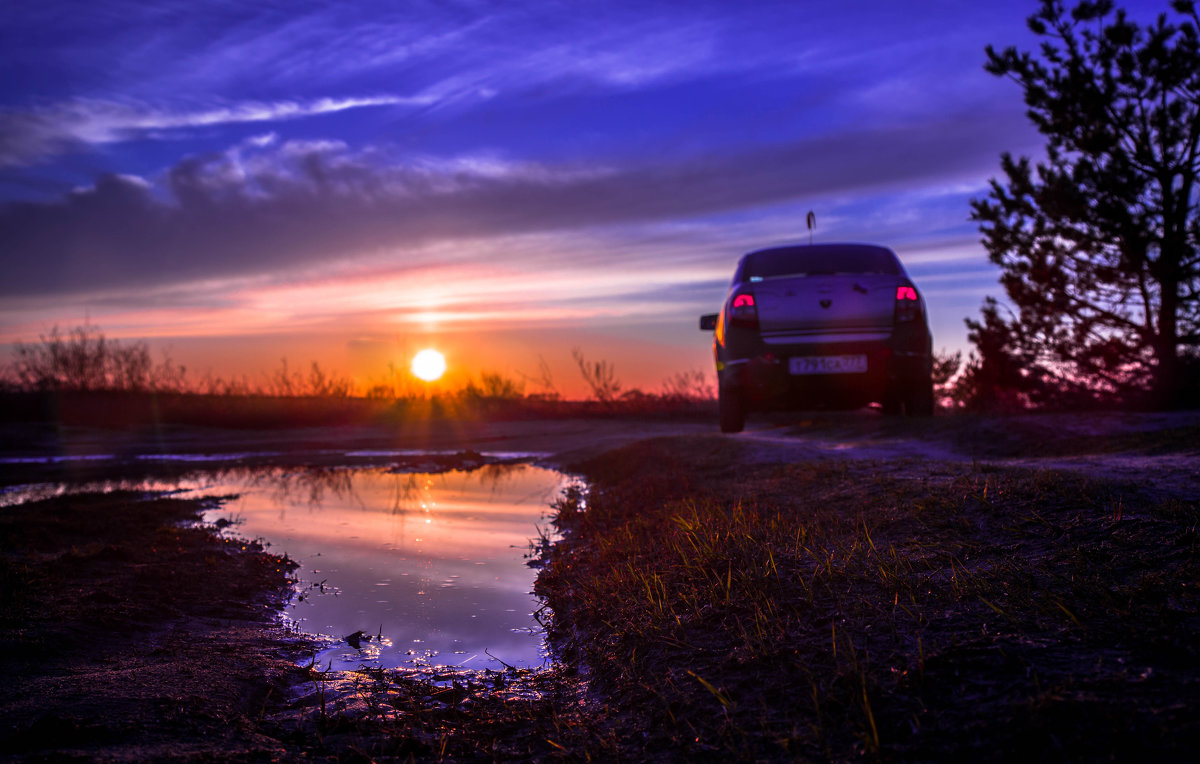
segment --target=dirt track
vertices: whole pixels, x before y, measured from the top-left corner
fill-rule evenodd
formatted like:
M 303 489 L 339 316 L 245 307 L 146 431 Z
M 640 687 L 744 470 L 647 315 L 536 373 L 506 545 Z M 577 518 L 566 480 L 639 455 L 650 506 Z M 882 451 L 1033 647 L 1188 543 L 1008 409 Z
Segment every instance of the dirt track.
M 867 411 L 775 421 L 747 431 L 741 438 L 761 445 L 760 459 L 771 461 L 839 458 L 893 463 L 898 470 L 930 462 L 984 462 L 1000 466 L 1079 471 L 1088 475 L 1151 485 L 1178 498 L 1196 497 L 1200 486 L 1200 412 L 1178 412 L 1166 414 L 1116 413 L 1034 414 L 1015 416 L 946 416 L 924 421 L 879 417 Z
M 155 432 L 66 429 L 0 428 L 0 458 L 53 456 L 49 463 L 0 463 L 0 486 L 33 482 L 151 474 L 199 468 L 201 464 L 155 458 L 160 456 L 205 455 L 220 458 L 226 465 L 274 463 L 329 465 L 392 463 L 407 452 L 480 452 L 505 456 L 527 455 L 551 467 L 563 467 L 638 440 L 674 436 L 723 437 L 752 446 L 753 458 L 763 464 L 831 459 L 872 462 L 874 470 L 906 470 L 928 462 L 969 463 L 984 462 L 998 466 L 1067 470 L 1152 486 L 1155 491 L 1181 499 L 1196 498 L 1200 471 L 1200 412 L 1036 414 L 1006 416 L 944 415 L 928 419 L 886 417 L 873 410 L 849 412 L 783 414 L 753 418 L 743 434 L 719 436 L 715 422 L 694 419 L 674 420 L 607 418 L 493 422 L 418 422 L 405 427 L 320 428 L 254 431 L 178 428 Z
M 885 417 L 873 410 L 849 412 L 782 414 L 752 418 L 745 433 L 726 437 L 760 445 L 759 453 L 765 461 L 813 459 L 987 461 L 1022 466 L 1117 470 L 1132 478 L 1146 472 L 1163 472 L 1184 488 L 1200 453 L 1200 412 L 1039 414 L 1006 416 L 944 415 L 928 420 Z M 384 459 L 392 451 L 472 451 L 535 455 L 546 462 L 563 465 L 645 438 L 684 435 L 716 435 L 716 421 L 613 418 L 538 421 L 460 422 L 418 422 L 404 427 L 318 428 L 283 430 L 222 430 L 198 428 L 171 428 L 164 431 L 56 430 L 11 427 L 0 429 L 0 458 L 46 456 L 73 458 L 109 455 L 118 461 L 165 454 L 242 454 L 249 461 L 264 458 L 344 461 L 348 453 L 360 459 Z M 28 475 L 35 465 L 25 464 L 19 468 Z

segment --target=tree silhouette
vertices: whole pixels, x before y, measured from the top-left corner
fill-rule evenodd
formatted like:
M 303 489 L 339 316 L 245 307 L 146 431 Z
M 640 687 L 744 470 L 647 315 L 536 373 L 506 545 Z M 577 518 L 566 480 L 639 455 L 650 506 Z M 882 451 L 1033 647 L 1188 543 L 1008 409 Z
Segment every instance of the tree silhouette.
M 1149 391 L 1160 406 L 1177 401 L 1181 390 L 1181 357 L 1200 343 L 1200 186 L 1196 183 L 1200 164 L 1200 19 L 1191 0 L 1172 1 L 1175 20 L 1162 13 L 1152 25 L 1139 26 L 1108 0 L 1081 1 L 1068 13 L 1059 0 L 1044 0 L 1027 25 L 1042 40 L 1037 54 L 987 47 L 987 70 L 1021 85 L 1029 117 L 1046 139 L 1046 160 L 1033 165 L 1027 157 L 1002 156 L 1003 181 L 993 178 L 987 198 L 972 200 L 972 220 L 978 221 L 990 259 L 1004 269 L 1001 282 L 1016 311 L 1006 336 L 1023 344 L 1014 354 L 1033 365 L 1026 374 L 1101 394 L 1126 396 Z M 994 312 L 985 318 L 994 337 L 1004 319 Z

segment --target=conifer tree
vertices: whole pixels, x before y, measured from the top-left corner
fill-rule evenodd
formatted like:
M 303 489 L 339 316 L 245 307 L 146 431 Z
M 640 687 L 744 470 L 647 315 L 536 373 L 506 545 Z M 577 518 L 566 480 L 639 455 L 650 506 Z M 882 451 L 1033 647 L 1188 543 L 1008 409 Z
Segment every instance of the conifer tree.
M 972 200 L 972 220 L 978 222 L 990 259 L 1004 270 L 1001 282 L 1015 311 L 1007 332 L 1032 376 L 1091 393 L 1125 396 L 1149 392 L 1160 406 L 1177 401 L 1181 390 L 1181 361 L 1200 344 L 1200 36 L 1200 21 L 1192 0 L 1177 0 L 1153 22 L 1142 27 L 1107 0 L 1082 1 L 1068 12 L 1059 0 L 1042 0 L 1040 9 L 1028 19 L 1028 27 L 1042 40 L 1037 53 L 988 47 L 986 69 L 1021 86 L 1028 116 L 1047 141 L 1041 162 L 1005 154 L 1000 161 L 1004 179 L 992 179 L 987 198 Z M 994 331 L 1003 331 L 994 312 L 987 318 Z

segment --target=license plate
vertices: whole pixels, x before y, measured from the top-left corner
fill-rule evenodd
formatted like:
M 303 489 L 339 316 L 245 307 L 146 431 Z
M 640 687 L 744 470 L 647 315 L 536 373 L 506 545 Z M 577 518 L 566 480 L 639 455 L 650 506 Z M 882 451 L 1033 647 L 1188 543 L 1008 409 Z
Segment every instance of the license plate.
M 839 374 L 864 373 L 868 371 L 867 357 L 862 353 L 857 355 L 792 357 L 789 362 L 790 374 L 799 375 Z

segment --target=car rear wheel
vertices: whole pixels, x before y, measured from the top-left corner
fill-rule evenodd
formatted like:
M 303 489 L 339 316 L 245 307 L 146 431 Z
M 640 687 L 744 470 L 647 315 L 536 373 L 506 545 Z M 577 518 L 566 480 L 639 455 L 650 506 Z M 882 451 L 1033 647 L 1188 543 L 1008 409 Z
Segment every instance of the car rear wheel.
M 903 412 L 903 401 L 898 391 L 893 388 L 886 390 L 883 397 L 880 402 L 883 414 L 889 416 L 900 416 Z
M 912 417 L 928 417 L 933 415 L 934 405 L 932 382 L 928 379 L 909 383 L 902 386 L 896 385 L 886 391 L 881 402 L 882 411 L 885 415 L 892 416 L 906 415 Z
M 746 408 L 744 398 L 740 392 L 722 388 L 718 394 L 718 402 L 720 426 L 721 431 L 725 433 L 735 433 L 740 432 L 744 429 L 746 414 Z
M 931 380 L 923 380 L 914 384 L 910 390 L 906 404 L 906 412 L 909 416 L 918 417 L 929 417 L 933 415 L 934 409 L 934 399 L 933 388 Z

